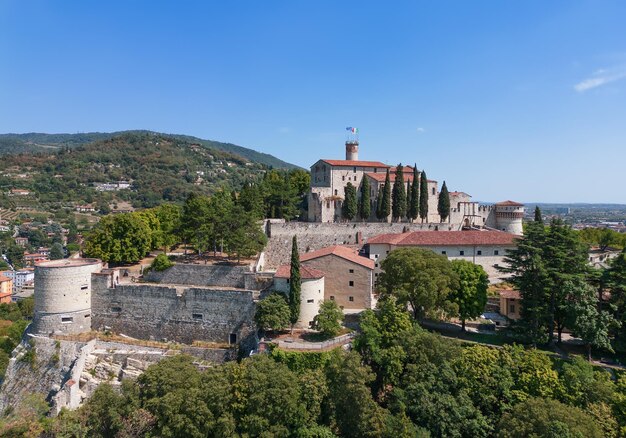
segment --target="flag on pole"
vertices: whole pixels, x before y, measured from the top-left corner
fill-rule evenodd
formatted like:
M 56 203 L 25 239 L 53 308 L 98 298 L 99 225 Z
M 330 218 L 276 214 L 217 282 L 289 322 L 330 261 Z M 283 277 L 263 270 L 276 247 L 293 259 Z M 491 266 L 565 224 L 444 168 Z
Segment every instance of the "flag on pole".
M 346 130 L 353 134 L 357 134 L 358 132 L 358 128 L 350 127 L 346 127 Z

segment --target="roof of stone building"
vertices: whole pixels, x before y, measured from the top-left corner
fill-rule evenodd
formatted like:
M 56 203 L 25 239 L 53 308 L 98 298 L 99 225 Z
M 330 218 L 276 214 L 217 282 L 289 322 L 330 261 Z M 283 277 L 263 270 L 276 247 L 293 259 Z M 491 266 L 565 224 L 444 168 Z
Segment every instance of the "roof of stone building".
M 498 293 L 501 298 L 512 299 L 520 299 L 521 297 L 520 292 L 516 290 L 499 290 Z
M 451 191 L 453 192 L 449 192 L 449 195 L 453 197 L 458 196 L 465 196 L 470 197 L 472 196 L 464 192 L 456 191 Z
M 0 282 L 12 281 L 12 279 L 3 275 L 0 274 Z
M 353 166 L 362 167 L 376 167 L 389 168 L 390 166 L 381 162 L 375 161 L 350 160 L 336 160 L 322 159 L 322 161 L 333 166 L 348 166 L 355 167 Z
M 365 267 L 369 269 L 374 269 L 375 262 L 368 258 L 359 256 L 357 251 L 347 247 L 338 245 L 335 245 L 300 255 L 300 260 L 304 262 L 310 260 L 330 255 L 334 255 L 354 263 Z
M 314 268 L 301 265 L 300 268 L 300 273 L 301 279 L 319 279 L 324 277 L 325 273 L 322 271 Z M 282 265 L 278 267 L 278 268 L 274 276 L 276 278 L 290 278 L 290 265 Z
M 494 205 L 498 206 L 524 206 L 524 204 L 509 200 L 507 200 L 505 201 L 499 202 Z
M 403 171 L 404 175 L 404 183 L 413 181 L 413 169 L 405 165 L 405 169 Z M 378 182 L 384 182 L 386 177 L 386 173 L 375 173 L 369 172 L 371 173 L 366 173 L 366 175 Z M 390 173 L 390 179 L 393 183 L 396 170 L 396 166 L 389 169 Z M 431 183 L 435 183 L 438 181 L 428 179 L 427 181 Z
M 372 238 L 368 240 L 367 244 L 387 244 L 399 246 L 463 246 L 486 245 L 512 245 L 517 236 L 509 233 L 498 231 L 481 231 L 469 230 L 467 231 L 418 231 L 407 233 L 401 233 L 383 234 Z

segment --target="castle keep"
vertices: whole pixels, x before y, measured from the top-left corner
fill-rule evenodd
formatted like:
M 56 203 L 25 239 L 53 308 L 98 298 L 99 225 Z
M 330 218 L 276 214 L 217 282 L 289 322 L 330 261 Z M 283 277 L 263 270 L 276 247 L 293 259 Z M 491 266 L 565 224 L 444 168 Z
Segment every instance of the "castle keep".
M 346 142 L 346 151 L 345 160 L 321 159 L 311 166 L 311 186 L 308 196 L 308 221 L 326 223 L 343 221 L 341 213 L 345 188 L 349 183 L 359 189 L 364 178 L 368 179 L 371 189 L 371 196 L 369 200 L 371 207 L 370 221 L 375 221 L 376 199 L 384 184 L 387 170 L 390 174 L 390 180 L 393 185 L 396 168 L 378 161 L 369 161 L 359 160 L 359 142 L 354 140 Z M 482 205 L 471 200 L 471 196 L 464 192 L 454 191 L 450 193 L 450 216 L 445 222 L 454 230 L 465 228 L 488 228 L 518 235 L 522 235 L 522 220 L 524 212 L 524 205 L 510 200 L 490 205 Z M 428 180 L 428 223 L 442 223 L 437 211 L 437 205 L 439 193 L 438 182 L 434 180 Z M 406 165 L 403 169 L 405 185 L 413 181 L 413 168 Z M 386 222 L 392 221 L 390 216 Z

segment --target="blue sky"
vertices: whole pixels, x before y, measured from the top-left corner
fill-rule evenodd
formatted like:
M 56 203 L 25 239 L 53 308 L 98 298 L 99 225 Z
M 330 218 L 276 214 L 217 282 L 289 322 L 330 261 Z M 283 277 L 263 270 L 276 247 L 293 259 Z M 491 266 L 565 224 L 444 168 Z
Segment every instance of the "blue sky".
M 343 158 L 346 125 L 360 128 L 360 158 L 418 165 L 433 179 L 446 180 L 450 189 L 466 191 L 481 201 L 509 200 L 557 202 L 626 202 L 626 2 L 622 1 L 378 1 L 240 1 L 236 2 L 148 1 L 76 1 L 0 0 L 0 132 L 77 132 L 140 129 L 187 134 L 251 147 L 308 168 L 317 158 Z

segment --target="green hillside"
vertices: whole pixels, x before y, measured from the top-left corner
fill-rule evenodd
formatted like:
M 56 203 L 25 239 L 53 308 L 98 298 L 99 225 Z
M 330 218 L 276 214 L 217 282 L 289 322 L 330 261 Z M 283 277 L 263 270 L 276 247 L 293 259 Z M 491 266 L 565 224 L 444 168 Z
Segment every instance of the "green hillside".
M 271 155 L 263 153 L 247 148 L 229 143 L 224 143 L 185 135 L 157 133 L 143 130 L 133 130 L 108 133 L 92 132 L 93 133 L 60 134 L 31 133 L 19 134 L 0 134 L 0 154 L 32 153 L 56 151 L 63 148 L 74 148 L 97 141 L 104 140 L 127 134 L 140 134 L 163 135 L 182 140 L 189 143 L 197 143 L 207 148 L 220 150 L 225 152 L 236 154 L 253 162 L 263 164 L 274 168 L 287 169 L 297 168 L 298 166 L 285 162 Z
M 258 180 L 268 168 L 265 164 L 254 162 L 240 156 L 183 139 L 159 134 L 131 132 L 81 145 L 71 147 L 61 142 L 68 140 L 58 135 L 59 148 L 41 153 L 13 154 L 4 155 L 0 161 L 0 208 L 13 209 L 27 208 L 49 210 L 57 208 L 72 208 L 76 205 L 91 203 L 95 206 L 110 205 L 127 202 L 136 207 L 151 207 L 165 201 L 181 202 L 191 192 L 210 194 L 221 187 L 239 189 L 245 181 Z M 131 183 L 130 189 L 103 189 L 102 184 L 119 182 L 126 181 Z M 29 190 L 30 194 L 11 194 L 11 189 Z

